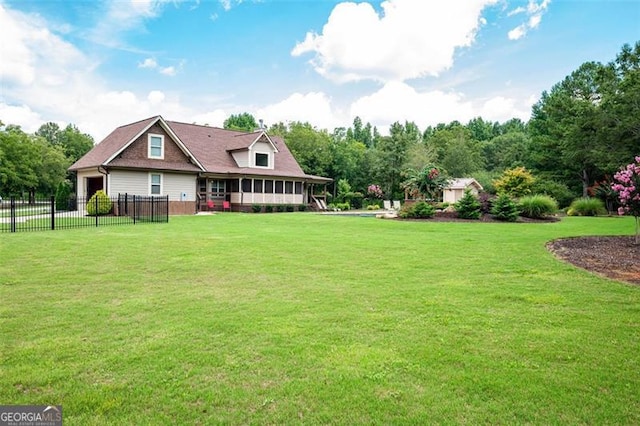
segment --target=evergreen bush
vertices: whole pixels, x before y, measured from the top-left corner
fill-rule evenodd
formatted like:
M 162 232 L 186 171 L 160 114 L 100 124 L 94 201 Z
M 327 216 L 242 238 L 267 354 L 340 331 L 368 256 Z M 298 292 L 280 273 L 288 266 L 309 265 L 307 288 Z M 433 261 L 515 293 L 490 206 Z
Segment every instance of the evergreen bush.
M 495 218 L 502 221 L 514 222 L 518 219 L 519 213 L 518 208 L 515 202 L 506 194 L 502 194 L 493 201 L 493 207 L 491 208 L 491 212 Z
M 71 187 L 68 181 L 62 181 L 58 186 L 56 191 L 55 200 L 56 210 L 62 211 L 63 210 L 69 210 L 70 199 L 71 191 Z
M 303 212 L 306 211 L 307 207 L 307 205 L 305 204 L 301 204 L 299 205 L 298 206 L 298 210 L 299 212 Z
M 466 189 L 464 194 L 462 198 L 455 204 L 455 209 L 457 213 L 459 218 L 466 219 L 479 219 L 481 212 L 481 205 L 477 197 L 472 194 L 470 190 Z
M 92 216 L 101 215 L 105 215 L 110 213 L 112 208 L 112 202 L 106 193 L 102 190 L 98 190 L 90 199 L 87 203 L 87 211 L 88 215 Z
M 402 218 L 430 218 L 434 216 L 435 212 L 435 208 L 430 204 L 424 201 L 419 201 L 413 204 L 404 204 L 399 211 L 398 216 Z
M 262 209 L 262 205 L 258 204 L 254 204 L 253 203 L 252 208 L 253 213 L 260 213 Z

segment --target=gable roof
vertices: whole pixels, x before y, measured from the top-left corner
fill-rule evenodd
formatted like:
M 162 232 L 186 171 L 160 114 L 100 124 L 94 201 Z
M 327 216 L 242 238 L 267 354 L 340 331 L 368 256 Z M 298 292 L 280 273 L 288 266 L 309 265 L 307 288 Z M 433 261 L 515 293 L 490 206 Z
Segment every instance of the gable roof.
M 465 189 L 470 186 L 475 186 L 478 190 L 482 190 L 484 188 L 473 178 L 458 178 L 450 181 L 448 185 L 444 189 L 452 190 L 457 189 Z
M 165 120 L 160 116 L 156 116 L 117 128 L 88 153 L 71 166 L 68 170 L 75 170 L 96 167 L 118 166 L 117 156 L 156 123 L 160 124 L 174 141 L 195 164 L 172 165 L 164 162 L 162 167 L 168 167 L 172 170 L 189 170 L 220 174 L 237 174 L 296 177 L 328 181 L 332 179 L 305 174 L 281 138 L 267 135 L 263 130 L 249 133 L 212 127 Z M 274 169 L 239 168 L 231 153 L 232 151 L 247 150 L 264 138 L 271 144 L 277 156 Z M 147 168 L 147 162 L 142 160 L 137 164 L 133 164 L 134 167 Z

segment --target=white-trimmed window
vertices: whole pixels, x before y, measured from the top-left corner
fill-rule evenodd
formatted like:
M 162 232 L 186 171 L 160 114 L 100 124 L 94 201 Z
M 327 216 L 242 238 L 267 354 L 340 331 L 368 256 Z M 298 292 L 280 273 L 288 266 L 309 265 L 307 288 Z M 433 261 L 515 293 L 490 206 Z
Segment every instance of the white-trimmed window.
M 152 134 L 148 134 L 148 157 L 155 159 L 164 159 L 164 135 Z
M 150 173 L 149 176 L 149 191 L 150 195 L 162 195 L 162 185 L 163 177 L 161 173 Z
M 269 167 L 269 154 L 267 153 L 255 153 L 255 166 L 258 167 Z

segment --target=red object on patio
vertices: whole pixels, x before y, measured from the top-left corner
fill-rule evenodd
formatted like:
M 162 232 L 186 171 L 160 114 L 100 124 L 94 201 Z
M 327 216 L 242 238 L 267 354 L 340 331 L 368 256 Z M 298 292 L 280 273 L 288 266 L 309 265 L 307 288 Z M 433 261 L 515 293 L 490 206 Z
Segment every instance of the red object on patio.
M 207 206 L 209 210 L 213 210 L 215 206 L 213 201 L 212 200 L 208 200 L 207 202 Z
M 230 202 L 228 201 L 223 201 L 223 211 L 227 210 L 231 211 L 230 206 Z

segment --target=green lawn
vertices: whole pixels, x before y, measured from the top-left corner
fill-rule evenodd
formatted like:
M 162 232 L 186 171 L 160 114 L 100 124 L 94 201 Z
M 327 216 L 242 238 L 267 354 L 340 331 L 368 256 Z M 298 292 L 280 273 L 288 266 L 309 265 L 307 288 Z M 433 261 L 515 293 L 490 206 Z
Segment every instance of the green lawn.
M 169 224 L 122 226 L 0 235 L 0 404 L 62 404 L 65 425 L 117 424 L 460 424 L 640 424 L 640 287 L 601 278 L 556 260 L 544 247 L 546 241 L 564 236 L 632 234 L 633 218 L 566 218 L 557 223 L 535 224 L 405 222 L 353 217 L 333 217 L 304 213 L 264 214 L 227 214 L 171 218 Z

